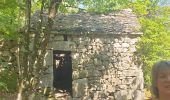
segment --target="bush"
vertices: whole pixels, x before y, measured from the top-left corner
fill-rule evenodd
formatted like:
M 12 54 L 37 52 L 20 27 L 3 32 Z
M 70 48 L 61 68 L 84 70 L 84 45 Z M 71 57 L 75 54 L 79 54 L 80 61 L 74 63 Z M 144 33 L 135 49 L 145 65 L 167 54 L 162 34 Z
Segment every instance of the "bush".
M 0 74 L 0 90 L 3 92 L 15 92 L 17 89 L 17 74 L 14 72 L 7 69 L 3 70 Z

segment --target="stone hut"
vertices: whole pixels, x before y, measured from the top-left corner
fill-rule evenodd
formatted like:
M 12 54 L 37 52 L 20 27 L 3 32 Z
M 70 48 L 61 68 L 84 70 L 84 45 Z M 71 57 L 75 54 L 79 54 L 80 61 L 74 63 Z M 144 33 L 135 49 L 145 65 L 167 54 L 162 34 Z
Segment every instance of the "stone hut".
M 136 16 L 130 9 L 123 9 L 125 10 L 117 11 L 105 14 L 80 13 L 76 14 L 60 15 L 54 20 L 54 24 L 53 28 L 51 32 L 51 36 L 45 60 L 45 65 L 49 66 L 48 73 L 42 76 L 42 85 L 48 87 L 52 87 L 63 90 L 67 90 L 71 95 L 70 99 L 77 100 L 143 100 L 143 74 L 142 70 L 141 65 L 138 61 L 138 57 L 136 54 L 136 45 L 139 40 L 142 33 L 140 30 L 140 26 Z

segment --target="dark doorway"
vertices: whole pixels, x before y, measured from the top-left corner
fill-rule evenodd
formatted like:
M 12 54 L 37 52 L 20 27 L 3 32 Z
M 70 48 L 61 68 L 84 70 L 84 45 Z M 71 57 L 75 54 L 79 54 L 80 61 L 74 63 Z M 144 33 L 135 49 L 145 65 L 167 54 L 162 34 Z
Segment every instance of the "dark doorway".
M 56 50 L 54 51 L 53 52 L 53 74 L 54 78 L 53 83 L 54 88 L 56 88 L 56 90 L 57 90 L 70 93 L 71 97 L 72 95 L 72 64 L 71 51 L 64 51 Z

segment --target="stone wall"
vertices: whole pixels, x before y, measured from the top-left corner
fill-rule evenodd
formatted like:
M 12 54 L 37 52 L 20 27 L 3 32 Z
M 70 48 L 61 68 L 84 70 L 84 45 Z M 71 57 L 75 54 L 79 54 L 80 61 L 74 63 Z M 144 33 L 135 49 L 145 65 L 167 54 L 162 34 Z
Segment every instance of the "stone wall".
M 17 58 L 16 56 L 17 54 L 17 42 L 13 40 L 5 40 L 7 41 L 1 40 L 0 43 L 0 73 L 3 69 L 3 67 L 7 67 L 11 69 L 12 70 L 16 69 L 17 64 L 17 60 L 16 62 Z
M 135 55 L 136 49 L 136 44 L 140 39 L 138 35 L 131 34 L 127 35 L 78 35 L 68 35 L 68 41 L 63 41 L 63 35 L 58 35 L 52 34 L 51 39 L 49 47 L 50 49 L 46 57 L 47 61 L 46 65 L 50 66 L 52 73 L 52 50 L 57 50 L 70 51 L 72 52 L 73 80 L 72 85 L 73 83 L 73 99 L 76 100 L 143 100 L 143 73 L 141 67 L 137 61 L 137 56 Z M 48 76 L 51 78 L 45 77 L 49 81 L 46 84 L 52 84 L 52 74 Z

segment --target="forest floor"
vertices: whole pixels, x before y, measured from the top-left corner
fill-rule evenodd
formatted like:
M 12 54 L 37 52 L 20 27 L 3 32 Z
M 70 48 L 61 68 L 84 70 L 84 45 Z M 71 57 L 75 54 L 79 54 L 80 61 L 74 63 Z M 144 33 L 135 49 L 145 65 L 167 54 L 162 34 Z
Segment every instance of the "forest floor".
M 0 92 L 0 100 L 16 100 L 17 96 L 17 93 L 8 93 Z
M 71 97 L 68 95 L 62 94 L 54 93 L 52 97 L 46 97 L 42 95 L 37 96 L 36 95 L 35 100 L 71 100 Z M 17 100 L 17 93 L 12 93 L 0 92 L 0 100 Z

